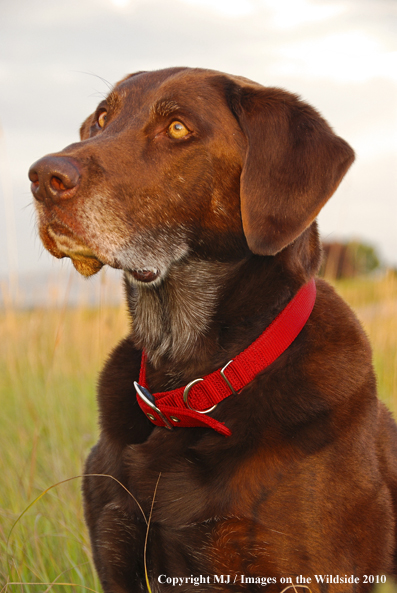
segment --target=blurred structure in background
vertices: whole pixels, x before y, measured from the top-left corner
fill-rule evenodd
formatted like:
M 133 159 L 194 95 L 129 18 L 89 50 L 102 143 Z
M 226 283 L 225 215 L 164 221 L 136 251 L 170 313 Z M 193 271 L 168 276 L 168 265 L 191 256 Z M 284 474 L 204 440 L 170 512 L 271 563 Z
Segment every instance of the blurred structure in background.
M 319 275 L 331 280 L 337 280 L 347 278 L 351 278 L 368 274 L 380 268 L 380 260 L 374 247 L 370 245 L 356 241 L 346 242 L 333 242 L 322 242 L 323 254 L 323 260 Z

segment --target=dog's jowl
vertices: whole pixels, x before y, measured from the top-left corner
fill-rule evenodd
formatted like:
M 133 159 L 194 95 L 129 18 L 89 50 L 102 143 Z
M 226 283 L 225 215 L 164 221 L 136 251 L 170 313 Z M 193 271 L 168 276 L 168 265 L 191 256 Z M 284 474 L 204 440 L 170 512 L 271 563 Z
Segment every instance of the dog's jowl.
M 321 259 L 316 217 L 353 162 L 353 151 L 312 107 L 285 90 L 264 87 L 246 79 L 209 70 L 172 68 L 153 72 L 139 72 L 123 79 L 81 126 L 81 141 L 35 162 L 30 171 L 41 239 L 55 258 L 69 257 L 80 274 L 91 276 L 105 264 L 123 270 L 131 323 L 130 332 L 111 354 L 100 377 L 98 394 L 101 434 L 87 461 L 85 473 L 112 475 L 116 480 L 87 477 L 84 483 L 85 514 L 97 568 L 105 593 L 176 591 L 281 591 L 290 584 L 309 586 L 312 591 L 365 591 L 396 573 L 397 432 L 390 414 L 377 398 L 370 346 L 353 312 L 323 280 L 314 280 Z

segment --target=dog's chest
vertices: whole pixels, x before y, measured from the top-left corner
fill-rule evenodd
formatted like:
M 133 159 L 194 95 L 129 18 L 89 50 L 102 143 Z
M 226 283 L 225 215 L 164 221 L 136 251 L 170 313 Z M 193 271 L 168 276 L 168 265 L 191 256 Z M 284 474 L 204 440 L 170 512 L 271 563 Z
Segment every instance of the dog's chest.
M 164 429 L 158 429 L 146 443 L 126 447 L 122 457 L 124 474 L 127 478 L 126 486 L 141 507 L 131 503 L 130 497 L 123 490 L 118 500 L 113 502 L 119 525 L 124 522 L 123 534 L 118 534 L 125 542 L 130 556 L 141 556 L 146 535 L 148 533 L 147 561 L 152 574 L 174 573 L 183 576 L 194 574 L 208 575 L 233 573 L 239 575 L 252 573 L 252 563 L 257 563 L 258 574 L 266 568 L 274 570 L 277 565 L 277 553 L 281 553 L 284 527 L 275 538 L 273 521 L 268 519 L 269 512 L 264 513 L 266 506 L 276 516 L 273 506 L 274 487 L 281 475 L 265 471 L 269 462 L 261 453 L 240 462 L 233 453 L 205 455 L 199 443 L 192 447 L 186 446 L 184 437 L 166 433 Z M 173 554 L 167 555 L 165 550 L 171 550 Z

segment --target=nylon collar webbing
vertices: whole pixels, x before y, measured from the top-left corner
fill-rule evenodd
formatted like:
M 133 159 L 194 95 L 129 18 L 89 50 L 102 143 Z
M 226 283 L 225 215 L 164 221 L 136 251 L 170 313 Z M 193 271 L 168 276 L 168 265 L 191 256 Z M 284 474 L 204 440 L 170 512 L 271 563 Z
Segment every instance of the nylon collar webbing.
M 137 400 L 142 410 L 155 425 L 169 428 L 180 427 L 210 427 L 226 436 L 231 436 L 231 431 L 223 424 L 207 414 L 214 409 L 219 402 L 233 394 L 237 395 L 248 384 L 262 371 L 277 359 L 296 338 L 306 323 L 312 311 L 316 296 L 315 280 L 313 279 L 301 288 L 295 296 L 266 329 L 254 342 L 223 367 L 202 378 L 196 379 L 187 385 L 170 391 L 151 394 L 148 390 L 146 378 L 146 364 L 147 358 L 144 351 L 142 355 L 139 383 L 134 383 L 137 393 Z

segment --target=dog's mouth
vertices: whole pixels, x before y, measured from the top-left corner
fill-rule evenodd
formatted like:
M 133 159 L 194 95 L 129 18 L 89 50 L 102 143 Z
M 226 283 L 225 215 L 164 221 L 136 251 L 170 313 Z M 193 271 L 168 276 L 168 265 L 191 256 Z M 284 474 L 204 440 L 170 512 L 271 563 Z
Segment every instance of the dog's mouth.
M 49 225 L 40 233 L 43 242 L 48 251 L 57 258 L 69 257 L 72 261 L 73 265 L 78 272 L 86 277 L 94 275 L 107 263 L 113 267 L 121 267 L 118 262 L 109 263 L 100 259 L 85 243 L 66 227 L 53 222 L 53 224 Z M 125 270 L 128 281 L 132 284 L 149 284 L 154 283 L 161 277 L 161 272 L 158 268 L 146 267 L 148 268 L 132 269 Z
M 126 276 L 130 283 L 134 283 L 134 281 L 141 282 L 147 284 L 151 283 L 157 280 L 160 276 L 160 270 L 152 268 L 146 269 L 135 269 L 126 271 Z

